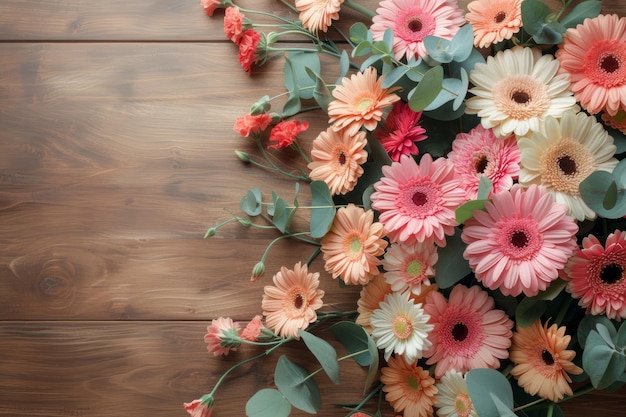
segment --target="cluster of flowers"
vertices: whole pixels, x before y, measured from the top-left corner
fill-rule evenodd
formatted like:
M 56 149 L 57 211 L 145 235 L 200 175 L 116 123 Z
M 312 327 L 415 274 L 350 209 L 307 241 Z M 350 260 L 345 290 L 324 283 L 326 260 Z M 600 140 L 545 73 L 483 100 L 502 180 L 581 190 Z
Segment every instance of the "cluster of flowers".
M 367 62 L 329 88 L 326 99 L 311 95 L 329 115 L 329 126 L 313 140 L 309 156 L 301 148 L 297 137 L 309 128 L 309 123 L 292 118 L 300 109 L 270 114 L 270 99 L 262 99 L 233 126 L 240 135 L 254 139 L 265 156 L 266 149 L 297 148 L 310 172 L 295 174 L 255 162 L 249 154 L 238 153 L 240 160 L 282 172 L 303 182 L 324 183 L 337 206 L 322 234 L 309 233 L 323 256 L 326 273 L 345 284 L 362 286 L 354 321 L 383 353 L 380 386 L 392 408 L 406 417 L 512 415 L 523 408 L 516 392 L 516 408 L 505 399 L 477 398 L 468 382 L 473 370 L 491 369 L 524 392 L 529 404 L 545 403 L 551 414 L 555 403 L 575 395 L 571 379 L 589 380 L 592 388 L 615 388 L 625 382 L 626 326 L 618 326 L 626 316 L 626 232 L 621 230 L 626 212 L 626 178 L 620 156 L 626 149 L 626 18 L 600 12 L 600 2 L 583 2 L 568 15 L 554 14 L 537 0 L 472 0 L 464 13 L 454 0 L 382 0 L 373 14 L 348 0 L 295 0 L 296 19 L 277 17 L 285 32 L 259 33 L 248 16 L 258 12 L 241 9 L 228 0 L 201 0 L 208 16 L 224 8 L 224 33 L 239 47 L 239 61 L 248 75 L 281 48 L 272 46 L 283 33 L 301 33 L 313 42 L 316 51 L 343 58 L 335 42 L 325 42 L 319 34 L 329 32 L 343 7 L 353 7 L 372 19 L 365 37 L 345 39 L 355 50 L 391 47 L 386 58 Z M 282 267 L 264 288 L 262 311 L 243 330 L 229 318 L 214 319 L 205 338 L 210 352 L 222 356 L 246 343 L 278 345 L 303 338 L 309 346 L 311 325 L 337 315 L 317 312 L 324 305 L 319 272 L 309 272 L 308 263 L 298 263 L 292 268 Z M 459 121 L 459 130 L 446 142 L 434 144 L 428 103 L 420 108 L 407 97 L 406 90 L 414 87 L 408 74 L 421 61 L 433 63 L 429 37 L 451 42 L 463 27 L 472 27 L 474 49 L 480 49 L 488 58 L 475 61 L 467 79 L 469 87 L 458 106 L 447 107 L 454 97 L 439 106 L 454 116 L 442 122 Z M 211 416 L 214 391 L 184 406 L 193 416 Z M 277 219 L 279 203 L 274 199 L 274 226 L 288 237 L 298 237 Z M 262 261 L 253 270 L 253 281 L 265 271 Z M 451 84 L 443 83 L 433 95 L 445 94 Z M 312 85 L 319 87 L 320 78 L 311 73 Z M 242 225 L 251 226 L 249 219 L 236 218 Z M 368 416 L 357 408 L 349 415 Z M 260 202 L 260 195 L 252 194 L 252 204 Z M 248 415 L 262 416 L 249 406 Z M 535 21 L 524 21 L 523 10 Z M 258 215 L 255 206 L 247 214 Z

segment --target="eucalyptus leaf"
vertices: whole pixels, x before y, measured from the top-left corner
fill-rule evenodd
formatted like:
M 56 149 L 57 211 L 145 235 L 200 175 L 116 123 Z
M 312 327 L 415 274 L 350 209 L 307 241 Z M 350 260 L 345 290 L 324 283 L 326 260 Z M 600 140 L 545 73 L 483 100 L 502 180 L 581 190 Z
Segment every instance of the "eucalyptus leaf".
M 473 217 L 474 211 L 478 210 L 485 211 L 486 203 L 490 200 L 483 199 L 478 200 L 470 200 L 464 203 L 456 209 L 455 214 L 456 221 L 460 224 L 464 224 L 467 220 Z
M 531 325 L 539 319 L 543 315 L 546 310 L 546 301 L 538 299 L 534 297 L 524 297 L 519 303 L 516 309 L 515 316 L 515 321 L 516 325 L 523 328 Z
M 360 68 L 361 71 L 365 71 L 368 67 L 372 66 L 383 58 L 385 56 L 382 54 L 374 54 L 365 59 Z
M 315 80 L 315 86 L 313 90 L 312 95 L 315 100 L 322 109 L 327 112 L 328 104 L 334 99 L 328 87 L 325 82 L 318 73 L 311 69 L 307 67 L 304 69 L 311 79 Z
M 615 341 L 617 348 L 622 350 L 623 351 L 625 350 L 626 346 L 626 324 L 625 326 L 626 321 L 623 321 L 620 326 L 616 336 Z
M 470 52 L 469 56 L 463 61 L 459 62 L 454 61 L 450 63 L 450 76 L 457 78 L 461 77 L 461 69 L 462 69 L 469 73 L 473 70 L 476 63 L 486 63 L 484 56 L 474 47 Z
M 477 368 L 469 371 L 466 375 L 468 390 L 472 403 L 480 417 L 501 417 L 500 409 L 512 409 L 514 405 L 512 389 L 506 377 L 497 370 L 485 368 Z M 493 397 L 499 398 L 498 406 L 494 401 Z
M 340 72 L 339 79 L 345 77 L 350 68 L 350 60 L 348 55 L 346 51 L 344 50 L 343 50 L 340 57 Z
M 502 400 L 493 393 L 490 393 L 490 397 L 492 401 L 499 413 L 499 417 L 517 417 L 517 415 L 513 412 L 511 408 L 506 405 Z
M 614 343 L 613 338 L 615 334 L 613 325 L 609 327 L 613 330 L 613 332 L 609 331 L 608 327 L 601 323 L 597 323 L 596 326 L 596 330 L 598 333 L 602 338 L 608 347 L 615 348 L 615 344 Z
M 360 43 L 360 42 L 368 40 L 371 36 L 367 27 L 363 22 L 357 22 L 350 27 L 349 31 L 349 35 L 350 41 L 356 44 Z
M 339 366 L 335 349 L 326 341 L 304 330 L 299 330 L 298 332 L 301 338 L 311 352 L 317 359 L 328 376 L 334 384 L 339 384 Z
M 449 63 L 453 60 L 454 56 L 451 50 L 451 41 L 446 39 L 441 38 L 436 36 L 426 36 L 423 40 L 424 47 L 425 47 L 428 53 L 429 58 L 433 59 L 439 63 Z
M 288 417 L 291 412 L 291 405 L 287 399 L 277 390 L 268 388 L 260 390 L 256 393 L 247 401 L 245 409 L 247 417 Z
M 427 71 L 417 86 L 411 91 L 409 99 L 409 106 L 414 111 L 422 111 L 438 96 L 442 88 L 443 80 L 443 68 L 440 66 L 436 66 Z
M 457 97 L 460 96 L 464 98 L 466 91 L 463 91 L 462 81 L 458 79 L 452 78 L 445 78 L 442 82 L 442 87 L 440 92 L 434 100 L 424 108 L 424 111 L 430 111 L 435 110 L 448 102 L 455 100 L 456 101 Z
M 293 92 L 290 92 L 289 96 L 282 109 L 282 116 L 285 117 L 293 116 L 299 112 L 301 108 L 301 101 L 299 96 Z
M 469 79 L 467 71 L 461 66 L 460 71 L 461 79 L 460 77 L 461 84 L 461 88 L 458 89 L 456 93 L 456 97 L 453 102 L 453 110 L 457 110 L 463 106 L 464 102 L 469 86 Z
M 579 24 L 583 23 L 584 19 L 589 18 L 593 18 L 599 15 L 601 11 L 602 2 L 595 0 L 591 0 L 587 1 L 584 1 L 578 4 L 566 15 L 559 21 L 564 27 L 569 28 L 573 28 Z
M 342 321 L 331 325 L 330 330 L 337 339 L 350 354 L 363 351 L 369 349 L 369 339 L 371 339 L 362 327 L 355 323 L 350 321 Z M 378 358 L 378 351 L 375 356 L 368 351 L 354 356 L 353 358 L 360 366 L 370 366 L 374 359 L 374 357 Z
M 424 60 L 420 58 L 416 60 L 412 58 L 412 59 L 408 61 L 407 65 L 409 69 L 406 74 L 409 79 L 414 82 L 420 82 L 424 76 L 432 67 L 427 64 Z
M 312 204 L 310 220 L 310 233 L 313 238 L 322 238 L 330 229 L 332 225 L 336 211 L 332 197 L 328 185 L 323 181 L 317 180 L 311 182 L 310 186 L 312 198 Z
M 352 51 L 352 55 L 353 57 L 362 56 L 368 54 L 372 52 L 372 46 L 371 42 L 367 41 L 361 41 L 363 42 L 358 43 Z
M 618 352 L 606 345 L 598 344 L 585 348 L 583 352 L 583 367 L 589 376 L 592 384 L 596 389 L 603 389 L 608 387 L 620 379 L 626 366 L 626 358 L 622 353 Z
M 313 378 L 309 378 L 309 373 L 305 369 L 289 360 L 284 354 L 278 360 L 275 368 L 274 381 L 278 389 L 294 407 L 311 414 L 315 414 L 321 407 L 321 397 L 319 389 Z
M 491 180 L 486 176 L 485 175 L 481 175 L 480 177 L 477 198 L 480 199 L 487 199 L 491 193 L 491 192 L 493 188 L 493 184 Z
M 391 54 L 393 50 L 394 40 L 394 33 L 392 28 L 387 28 L 384 33 L 383 36 L 383 41 L 386 47 L 386 52 L 387 54 Z
M 300 98 L 305 99 L 313 98 L 313 92 L 316 85 L 315 79 L 309 76 L 307 69 L 315 73 L 321 73 L 321 66 L 318 53 L 314 51 L 290 51 L 287 55 L 285 62 L 284 73 L 285 85 L 289 91 L 297 94 Z
M 437 249 L 438 257 L 438 261 L 435 265 L 435 278 L 439 287 L 444 289 L 452 286 L 470 273 L 471 269 L 467 260 L 463 258 L 463 253 L 467 245 L 461 240 L 461 232 L 459 228 L 455 228 L 455 235 L 447 237 L 445 246 Z
M 250 216 L 256 216 L 262 213 L 262 199 L 260 190 L 255 188 L 247 191 L 245 195 L 242 199 L 240 203 L 240 209 L 245 213 Z
M 586 315 L 580 322 L 578 326 L 577 333 L 577 337 L 580 345 L 585 347 L 587 342 L 586 340 L 588 336 L 591 332 L 596 330 L 597 323 L 601 323 L 608 329 L 610 334 L 614 336 L 611 337 L 617 336 L 617 332 L 613 324 L 609 318 L 603 315 L 599 316 L 591 315 Z
M 626 178 L 626 159 L 620 161 L 612 173 L 604 171 L 597 171 L 593 172 L 585 179 L 580 184 L 579 188 L 582 199 L 586 204 L 600 216 L 611 219 L 623 218 L 626 214 L 626 192 L 625 188 Z M 605 202 L 611 204 L 614 199 L 614 206 L 608 210 L 605 206 Z M 615 192 L 617 195 L 610 195 Z
M 542 25 L 544 24 L 551 12 L 550 8 L 544 3 L 538 0 L 524 0 L 521 5 L 521 11 L 523 26 L 526 32 L 532 36 L 541 32 Z
M 393 86 L 410 70 L 409 66 L 402 66 L 393 68 L 391 71 L 387 72 L 382 80 L 381 85 L 384 88 L 389 88 Z

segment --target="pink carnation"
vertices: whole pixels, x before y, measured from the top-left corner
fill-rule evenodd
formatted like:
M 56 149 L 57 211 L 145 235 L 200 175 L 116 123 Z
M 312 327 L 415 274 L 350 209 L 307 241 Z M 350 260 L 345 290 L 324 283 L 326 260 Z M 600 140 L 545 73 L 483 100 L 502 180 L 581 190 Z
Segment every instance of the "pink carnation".
M 224 32 L 227 38 L 233 42 L 238 45 L 243 34 L 243 21 L 245 17 L 241 12 L 239 8 L 235 6 L 236 7 L 228 7 L 225 12 L 224 21 Z
M 252 29 L 245 30 L 240 38 L 238 46 L 239 48 L 238 58 L 241 65 L 248 75 L 251 75 L 251 70 L 253 65 L 259 62 L 259 55 L 257 50 L 261 37 L 260 33 L 257 32 Z
M 272 144 L 267 147 L 269 148 L 282 148 L 290 146 L 295 140 L 298 135 L 308 129 L 309 123 L 305 121 L 301 123 L 297 120 L 293 120 L 289 121 L 284 121 L 280 122 L 273 127 L 270 133 L 269 140 Z
M 219 8 L 223 7 L 221 1 L 222 0 L 201 0 L 200 3 L 203 8 L 205 13 L 209 16 L 213 16 L 214 12 Z
M 271 124 L 272 120 L 270 115 L 263 113 L 264 114 L 252 115 L 247 114 L 243 116 L 238 118 L 235 122 L 233 129 L 241 135 L 241 136 L 248 137 L 252 134 L 257 134 L 263 131 Z

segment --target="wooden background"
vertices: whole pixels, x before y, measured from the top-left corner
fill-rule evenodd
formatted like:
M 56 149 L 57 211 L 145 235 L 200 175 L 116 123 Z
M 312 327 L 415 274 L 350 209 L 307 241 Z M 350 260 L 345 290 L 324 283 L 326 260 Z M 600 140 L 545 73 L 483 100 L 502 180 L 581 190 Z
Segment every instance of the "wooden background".
M 262 288 L 281 265 L 291 266 L 311 253 L 309 245 L 278 244 L 269 256 L 266 276 L 254 284 L 249 282 L 250 271 L 274 233 L 228 226 L 211 239 L 203 240 L 204 231 L 230 216 L 223 208 L 238 212 L 239 200 L 248 188 L 258 185 L 267 196 L 273 190 L 291 197 L 293 184 L 267 172 L 243 165 L 234 157 L 233 149 L 253 151 L 251 144 L 231 130 L 234 120 L 262 95 L 282 92 L 282 59 L 277 57 L 249 78 L 238 65 L 235 46 L 223 37 L 222 12 L 209 19 L 196 0 L 57 0 L 0 0 L 0 415 L 66 417 L 185 416 L 182 403 L 204 395 L 228 365 L 257 351 L 248 348 L 222 359 L 209 356 L 202 338 L 211 319 L 222 315 L 245 321 L 259 313 Z M 271 387 L 275 357 L 239 369 L 217 393 L 215 416 L 244 415 L 244 403 L 257 389 Z M 331 403 L 359 401 L 364 370 L 346 363 L 342 368 L 342 384 L 338 389 L 321 374 L 318 378 L 326 402 L 319 415 L 343 415 Z M 599 393 L 564 404 L 567 416 L 625 416 L 624 390 L 611 395 Z M 325 310 L 354 308 L 356 289 L 341 289 L 324 274 Z M 238 3 L 273 12 L 287 13 L 278 1 L 244 1 Z M 327 123 L 325 116 L 310 117 L 313 127 L 301 137 L 307 144 Z M 626 8 L 620 0 L 604 1 L 603 12 L 626 15 Z M 307 366 L 313 360 L 295 347 L 284 351 L 295 361 Z M 346 29 L 354 14 L 348 10 L 341 13 Z M 375 9 L 375 0 L 362 3 Z M 312 268 L 324 270 L 318 260 Z

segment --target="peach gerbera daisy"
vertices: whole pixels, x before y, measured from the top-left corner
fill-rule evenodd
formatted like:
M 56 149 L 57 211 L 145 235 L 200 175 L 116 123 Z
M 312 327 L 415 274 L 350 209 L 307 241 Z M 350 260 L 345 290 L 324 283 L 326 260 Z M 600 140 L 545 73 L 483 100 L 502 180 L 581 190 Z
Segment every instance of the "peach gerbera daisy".
M 363 327 L 370 335 L 373 329 L 370 322 L 371 315 L 374 310 L 378 309 L 381 302 L 384 301 L 386 295 L 392 292 L 391 287 L 385 280 L 383 275 L 379 274 L 371 279 L 361 290 L 359 298 L 357 301 L 357 309 L 358 315 L 355 322 Z
M 492 194 L 510 189 L 519 173 L 519 165 L 521 154 L 514 134 L 502 139 L 497 138 L 491 129 L 486 129 L 480 124 L 466 133 L 458 133 L 452 144 L 452 151 L 448 153 L 448 158 L 453 164 L 457 175 L 461 180 L 462 187 L 465 189 L 469 200 L 477 198 L 481 176 L 487 177 L 492 183 Z
M 513 323 L 503 311 L 494 308 L 495 304 L 494 299 L 478 286 L 466 287 L 460 284 L 453 287 L 447 302 L 442 294 L 438 292 L 430 292 L 423 307 L 430 318 L 429 323 L 435 326 L 429 337 L 433 345 L 423 353 L 428 365 L 436 364 L 435 377 L 440 378 L 448 371 L 454 369 L 463 373 L 476 368 L 499 368 L 501 359 L 507 359 Z
M 456 178 L 452 163 L 445 158 L 432 159 L 429 153 L 421 158 L 419 165 L 413 158 L 405 156 L 400 160 L 382 168 L 383 176 L 374 186 L 375 192 L 371 195 L 372 207 L 380 212 L 380 220 L 384 225 L 391 241 L 407 243 L 420 242 L 433 242 L 440 246 L 445 246 L 445 237 L 453 235 L 456 224 L 455 211 L 465 201 L 465 192 L 461 186 L 460 180 Z
M 572 381 L 568 374 L 576 375 L 581 374 L 583 370 L 571 362 L 576 354 L 574 350 L 567 350 L 571 337 L 565 334 L 566 328 L 563 326 L 559 327 L 555 324 L 549 327 L 547 323 L 542 326 L 539 319 L 528 327 L 518 328 L 513 335 L 510 358 L 516 365 L 512 368 L 511 373 L 517 380 L 519 385 L 530 395 L 538 395 L 543 398 L 556 402 L 560 400 L 566 395 L 573 395 L 570 385 Z
M 437 250 L 437 246 L 432 243 L 417 242 L 410 245 L 399 243 L 392 244 L 386 253 L 382 262 L 385 271 L 384 275 L 387 282 L 390 284 L 393 291 L 402 292 L 407 290 L 416 295 L 420 295 L 424 286 L 428 286 L 431 284 L 430 279 L 435 277 L 435 265 L 438 259 Z
M 427 51 L 423 43 L 425 36 L 435 36 L 445 39 L 452 39 L 461 26 L 465 23 L 462 10 L 457 6 L 456 0 L 384 0 L 380 2 L 370 28 L 374 40 L 382 40 L 386 29 L 392 29 L 394 33 L 393 51 L 398 61 L 404 57 L 408 59 L 427 56 Z
M 299 261 L 292 270 L 282 266 L 280 271 L 274 275 L 273 280 L 274 285 L 268 285 L 264 287 L 264 293 L 262 301 L 263 314 L 266 318 L 266 326 L 282 337 L 292 337 L 299 338 L 298 330 L 307 328 L 310 323 L 314 322 L 317 318 L 317 311 L 322 305 L 323 290 L 319 289 L 319 273 L 309 273 L 307 265 L 302 265 Z
M 612 138 L 595 118 L 583 112 L 576 113 L 566 112 L 560 120 L 548 116 L 544 122 L 540 123 L 539 130 L 519 140 L 518 145 L 521 151 L 521 168 L 518 182 L 524 186 L 535 184 L 543 185 L 554 197 L 555 201 L 569 206 L 568 214 L 580 221 L 587 219 L 595 219 L 596 214 L 582 199 L 579 189 L 581 183 L 594 171 L 612 172 L 618 162 L 614 156 L 616 149 Z
M 567 291 L 571 293 L 574 298 L 579 299 L 579 305 L 587 310 L 587 314 L 600 315 L 604 314 L 611 319 L 619 321 L 626 318 L 626 232 L 617 230 L 608 235 L 604 247 L 594 235 L 586 236 L 582 242 L 582 249 L 577 250 L 567 263 L 564 278 L 568 281 Z
M 237 348 L 240 344 L 240 340 L 239 336 L 240 326 L 233 321 L 230 317 L 220 317 L 211 321 L 211 325 L 207 327 L 207 334 L 205 334 L 204 339 L 205 343 L 207 343 L 207 350 L 217 356 L 223 355 L 226 356 L 232 350 L 237 350 Z
M 517 296 L 523 293 L 528 296 L 534 296 L 548 287 L 550 283 L 558 277 L 559 272 L 564 266 L 576 247 L 576 234 L 578 230 L 577 222 L 567 214 L 568 206 L 554 201 L 552 196 L 544 187 L 535 185 L 525 188 L 516 183 L 510 190 L 494 194 L 491 201 L 486 203 L 485 211 L 475 210 L 472 217 L 466 221 L 462 231 L 461 238 L 467 245 L 462 256 L 467 259 L 476 277 L 486 287 L 493 290 L 498 289 L 505 295 Z
M 404 417 L 429 417 L 433 416 L 433 406 L 436 401 L 436 395 L 438 391 L 435 385 L 435 380 L 430 376 L 428 371 L 419 366 L 414 362 L 407 362 L 402 356 L 390 358 L 387 362 L 387 367 L 381 368 L 381 381 L 384 385 L 382 389 L 386 394 L 385 398 L 391 405 L 395 412 L 402 413 Z
M 347 130 L 348 134 L 354 136 L 362 126 L 371 131 L 375 129 L 383 114 L 382 109 L 393 104 L 401 98 L 393 93 L 396 88 L 386 89 L 381 86 L 383 77 L 377 78 L 376 68 L 368 67 L 365 71 L 354 74 L 349 78 L 344 77 L 340 85 L 335 88 L 332 93 L 334 99 L 328 104 L 328 113 L 332 127 L 336 131 Z
M 352 135 L 347 131 L 335 131 L 330 127 L 325 131 L 321 132 L 313 142 L 311 153 L 312 162 L 308 163 L 308 168 L 312 170 L 309 176 L 312 180 L 321 180 L 327 183 L 330 191 L 333 195 L 344 194 L 352 190 L 364 171 L 361 165 L 366 162 L 368 153 L 365 149 L 367 141 L 365 132 L 356 132 Z
M 591 19 L 586 19 L 579 25 L 566 31 L 555 55 L 560 63 L 559 73 L 569 75 L 572 84 L 571 88 L 582 107 L 592 114 L 598 113 L 603 110 L 614 116 L 620 109 L 626 112 L 626 17 L 621 17 L 614 15 L 600 15 Z
M 299 18 L 304 28 L 306 28 L 309 32 L 316 33 L 320 30 L 326 32 L 331 25 L 333 20 L 339 20 L 339 11 L 344 0 L 295 0 L 295 6 L 299 12 Z
M 488 56 L 486 63 L 478 63 L 470 73 L 470 82 L 475 86 L 469 90 L 474 96 L 466 99 L 466 113 L 478 115 L 484 128 L 492 128 L 497 137 L 505 137 L 511 134 L 524 135 L 530 130 L 534 131 L 538 129 L 539 121 L 548 116 L 560 117 L 566 110 L 579 110 L 570 87 L 567 74 L 556 75 L 560 63 L 549 54 L 542 55 L 540 49 L 517 46 L 499 52 L 494 56 Z
M 374 213 L 370 210 L 365 210 L 353 204 L 349 204 L 337 210 L 331 229 L 327 232 L 321 240 L 321 249 L 325 263 L 325 269 L 335 278 L 340 278 L 347 284 L 364 285 L 374 276 L 379 274 L 378 266 L 382 263 L 379 258 L 385 251 L 388 242 L 383 239 L 385 235 L 382 223 L 374 222 Z
M 521 6 L 522 0 L 475 0 L 466 5 L 469 11 L 465 16 L 466 20 L 471 24 L 474 32 L 474 43 L 477 47 L 482 48 L 487 47 L 495 43 L 512 38 L 515 33 L 518 33 L 522 25 Z
M 626 111 L 620 109 L 616 114 L 612 116 L 607 113 L 602 113 L 601 117 L 604 123 L 610 127 L 614 129 L 618 130 L 625 134 L 626 134 Z

